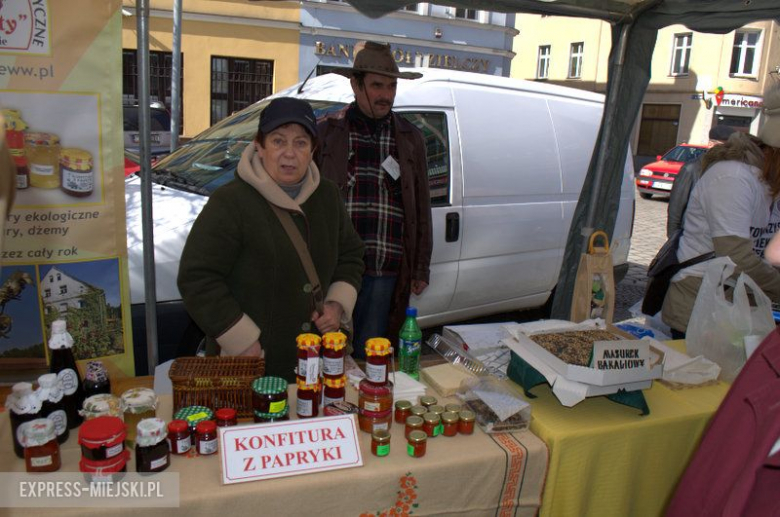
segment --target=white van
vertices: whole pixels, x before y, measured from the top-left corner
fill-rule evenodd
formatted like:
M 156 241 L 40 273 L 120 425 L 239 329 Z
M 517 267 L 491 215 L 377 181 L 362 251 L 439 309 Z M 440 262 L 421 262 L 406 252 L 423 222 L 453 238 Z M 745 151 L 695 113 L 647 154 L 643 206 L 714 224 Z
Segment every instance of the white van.
M 603 96 L 570 88 L 463 72 L 422 69 L 423 78 L 411 81 L 399 80 L 394 110 L 411 120 L 426 136 L 434 237 L 430 285 L 422 295 L 410 301 L 419 308 L 421 327 L 432 326 L 510 310 L 544 306 L 558 280 L 568 232 L 594 146 L 603 107 Z M 179 257 L 190 227 L 212 190 L 232 179 L 241 151 L 256 133 L 258 117 L 271 96 L 213 126 L 158 163 L 153 172 L 155 183 L 153 212 L 161 361 L 167 357 L 166 349 L 185 340 L 185 350 L 200 333 L 191 325 L 185 338 L 181 337 L 188 323 L 176 284 Z M 143 341 L 143 273 L 140 214 L 140 182 L 136 177 L 127 183 L 130 278 L 136 344 Z M 354 99 L 347 79 L 331 73 L 275 94 L 309 99 L 318 116 L 343 107 Z M 611 245 L 617 280 L 626 274 L 634 204 L 633 169 L 630 158 L 626 160 L 618 217 Z

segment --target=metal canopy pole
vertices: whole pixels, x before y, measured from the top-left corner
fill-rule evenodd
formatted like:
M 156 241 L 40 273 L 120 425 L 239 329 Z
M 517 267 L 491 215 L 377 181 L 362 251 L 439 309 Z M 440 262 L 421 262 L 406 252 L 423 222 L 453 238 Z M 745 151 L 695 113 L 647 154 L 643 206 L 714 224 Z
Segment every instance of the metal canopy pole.
M 172 152 L 178 147 L 179 141 L 179 129 L 181 117 L 181 93 L 180 89 L 181 79 L 181 32 L 182 4 L 183 0 L 174 0 L 173 9 L 173 35 L 172 50 L 171 97 L 171 142 L 170 151 Z
M 151 155 L 150 150 L 151 133 L 149 50 L 149 0 L 137 0 L 136 9 L 138 41 L 137 58 L 138 67 L 139 113 L 139 136 L 141 167 L 142 229 L 143 239 L 144 276 L 146 331 L 148 374 L 153 374 L 158 361 L 156 294 L 156 285 L 152 209 Z

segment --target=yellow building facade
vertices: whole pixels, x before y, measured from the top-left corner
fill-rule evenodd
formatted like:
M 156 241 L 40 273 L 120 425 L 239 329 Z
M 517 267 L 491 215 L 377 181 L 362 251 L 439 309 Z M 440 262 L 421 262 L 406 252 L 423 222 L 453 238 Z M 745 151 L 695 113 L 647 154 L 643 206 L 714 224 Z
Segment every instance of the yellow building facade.
M 760 112 L 763 91 L 773 82 L 777 81 L 780 64 L 780 26 L 774 21 L 753 23 L 725 35 L 693 32 L 682 25 L 669 26 L 659 31 L 651 67 L 651 79 L 633 130 L 631 142 L 635 155 L 655 158 L 680 142 L 707 143 L 709 130 L 717 124 L 727 124 L 755 134 L 762 123 Z M 522 79 L 553 82 L 557 84 L 605 93 L 611 44 L 611 27 L 607 22 L 585 19 L 519 14 L 515 23 L 519 33 L 514 42 L 515 57 L 511 67 L 511 76 Z
M 248 2 L 244 0 L 184 0 L 183 5 L 181 36 L 182 71 L 182 105 L 183 135 L 192 137 L 220 119 L 268 95 L 298 82 L 299 74 L 300 7 L 297 2 Z M 172 53 L 173 13 L 173 0 L 150 0 L 149 39 L 150 57 L 153 79 L 158 78 L 160 86 L 152 85 L 152 99 L 161 101 L 170 109 L 170 91 L 164 91 L 164 77 L 155 77 L 155 70 L 166 68 L 155 63 L 170 60 Z M 123 37 L 124 98 L 126 103 L 137 102 L 137 92 L 134 88 L 135 64 L 134 52 L 137 48 L 137 23 L 135 1 L 123 0 Z M 253 84 L 258 78 L 262 84 Z

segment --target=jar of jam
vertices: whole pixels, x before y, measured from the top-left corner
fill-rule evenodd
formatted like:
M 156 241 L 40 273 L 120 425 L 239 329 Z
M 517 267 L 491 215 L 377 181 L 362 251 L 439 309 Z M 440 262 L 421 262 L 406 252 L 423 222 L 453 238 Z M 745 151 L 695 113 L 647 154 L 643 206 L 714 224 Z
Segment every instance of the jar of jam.
M 218 448 L 217 426 L 215 422 L 210 420 L 199 422 L 196 428 L 196 434 L 197 452 L 201 455 L 208 455 L 216 453 Z
M 336 379 L 340 378 L 345 374 L 344 364 L 347 338 L 345 334 L 341 332 L 330 332 L 323 335 L 322 341 L 323 349 L 322 359 L 323 375 L 325 379 L 331 378 Z
M 442 434 L 449 437 L 457 435 L 458 431 L 459 416 L 457 412 L 447 411 L 441 415 L 442 425 Z
M 419 405 L 425 407 L 427 411 L 429 411 L 428 407 L 438 404 L 438 402 L 436 398 L 432 396 L 422 396 L 420 397 L 419 398 Z
M 308 333 L 298 335 L 296 339 L 298 363 L 297 379 L 305 382 L 305 384 L 312 385 L 319 383 L 320 371 L 319 372 L 320 360 L 320 349 L 321 339 L 319 335 Z
M 434 413 L 428 412 L 423 417 L 424 422 L 423 429 L 430 439 L 439 435 L 441 430 L 440 428 L 441 422 L 440 416 Z
M 371 450 L 372 454 L 379 457 L 383 457 L 389 455 L 390 449 L 390 444 L 391 436 L 389 432 L 385 430 L 377 430 L 372 433 Z
M 111 394 L 101 393 L 102 394 L 93 395 L 85 399 L 82 410 L 79 411 L 80 415 L 86 420 L 92 419 L 101 416 L 114 416 L 124 421 L 124 417 L 125 407 L 122 399 Z
M 365 363 L 367 381 L 373 384 L 380 385 L 386 384 L 388 380 L 388 376 L 393 356 L 393 351 L 390 341 L 384 338 L 371 338 L 366 341 L 365 347 L 366 355 L 366 365 Z
M 238 422 L 237 419 L 237 413 L 235 409 L 231 408 L 221 408 L 216 411 L 215 414 L 216 423 L 217 427 L 223 427 L 236 426 Z
M 160 472 L 166 469 L 170 463 L 170 449 L 167 439 L 166 426 L 164 420 L 157 418 L 143 419 L 137 426 L 136 441 L 136 471 L 140 473 Z
M 10 154 L 14 162 L 16 170 L 16 186 L 17 190 L 27 189 L 30 184 L 30 173 L 28 163 L 23 149 L 10 149 Z
M 411 432 L 417 430 L 423 430 L 424 421 L 422 417 L 418 416 L 411 415 L 406 419 L 405 426 L 405 437 L 409 438 L 408 437 Z
M 93 461 L 86 458 L 82 457 L 79 463 L 79 470 L 84 473 L 85 478 L 89 483 L 108 482 L 113 482 L 118 480 L 123 476 L 127 469 L 126 465 L 130 455 L 129 450 L 124 450 L 121 454 L 107 460 L 101 461 Z
M 474 428 L 475 416 L 476 416 L 474 412 L 466 410 L 459 412 L 459 417 L 458 430 L 460 434 L 466 434 L 468 435 L 473 434 Z
M 425 456 L 427 445 L 427 434 L 422 431 L 416 430 L 409 433 L 407 439 L 408 443 L 407 450 L 408 455 L 415 458 L 419 458 Z
M 63 148 L 60 153 L 60 163 L 61 185 L 62 190 L 68 195 L 76 197 L 87 197 L 93 192 L 95 180 L 93 170 L 93 159 L 91 153 L 85 150 L 76 148 Z
M 428 409 L 423 406 L 419 405 L 415 405 L 411 407 L 409 411 L 410 415 L 422 417 L 427 411 L 427 410 Z
M 359 428 L 364 432 L 372 434 L 378 430 L 389 430 L 392 419 L 392 411 L 391 409 L 381 412 L 376 412 L 359 409 L 358 416 Z
M 300 379 L 297 379 L 297 402 L 296 411 L 298 418 L 310 418 L 318 416 L 319 412 L 319 384 L 307 384 Z
M 156 409 L 158 402 L 158 398 L 153 390 L 149 388 L 131 388 L 124 392 L 121 397 L 123 403 L 125 407 L 125 416 L 124 420 L 127 425 L 127 438 L 128 444 L 132 446 L 135 440 L 135 435 L 138 423 L 143 419 L 156 417 Z
M 445 412 L 451 412 L 458 413 L 463 409 L 461 405 L 459 404 L 454 403 L 450 403 L 445 405 Z
M 286 380 L 281 377 L 259 377 L 255 379 L 252 384 L 253 396 L 253 411 L 261 413 L 281 413 L 287 410 L 288 404 L 288 384 Z
M 393 399 L 392 384 L 389 382 L 383 385 L 378 385 L 371 382 L 366 379 L 362 379 L 359 384 L 359 397 L 358 406 L 360 409 L 374 412 L 384 412 L 392 409 Z
M 97 360 L 93 361 L 88 361 L 85 377 L 83 383 L 83 387 L 86 398 L 98 394 L 111 394 L 111 386 L 107 371 L 102 361 Z
M 86 421 L 80 426 L 78 434 L 78 441 L 81 447 L 82 457 L 89 461 L 104 461 L 115 458 L 123 453 L 125 449 L 124 441 L 126 437 L 125 425 L 119 418 L 111 416 L 101 416 Z
M 28 161 L 30 172 L 30 185 L 39 188 L 53 189 L 60 187 L 60 139 L 56 134 L 41 132 L 26 132 L 25 137 L 25 151 Z
M 268 423 L 281 421 L 285 421 L 289 420 L 289 406 L 286 406 L 284 410 L 280 412 L 276 413 L 265 413 L 254 411 L 254 423 Z
M 441 416 L 445 411 L 445 407 L 441 405 L 437 404 L 428 407 L 428 412 L 429 412 L 435 413 Z
M 190 431 L 193 436 L 195 435 L 197 424 L 203 421 L 213 420 L 214 416 L 213 412 L 208 408 L 204 406 L 188 406 L 178 410 L 174 415 L 174 419 L 180 419 L 185 421 L 189 424 Z
M 341 377 L 334 378 L 324 377 L 323 380 L 324 387 L 323 394 L 323 407 L 333 403 L 344 401 L 346 390 L 346 376 L 342 375 Z
M 26 423 L 22 429 L 22 444 L 24 448 L 24 455 L 26 471 L 31 473 L 38 472 L 53 472 L 59 470 L 61 463 L 60 451 L 54 422 L 45 418 L 41 418 Z
M 412 406 L 411 402 L 406 400 L 399 400 L 395 402 L 395 422 L 398 424 L 405 424 L 406 418 L 411 415 L 410 410 Z
M 168 431 L 167 440 L 171 453 L 178 455 L 187 453 L 192 447 L 192 436 L 187 422 L 183 420 L 173 420 L 168 425 Z

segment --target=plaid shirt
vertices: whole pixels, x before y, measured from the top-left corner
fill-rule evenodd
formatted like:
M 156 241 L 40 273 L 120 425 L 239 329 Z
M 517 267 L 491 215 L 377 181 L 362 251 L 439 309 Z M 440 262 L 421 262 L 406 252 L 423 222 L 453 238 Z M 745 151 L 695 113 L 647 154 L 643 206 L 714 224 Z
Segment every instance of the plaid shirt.
M 364 260 L 367 274 L 376 276 L 395 275 L 400 269 L 403 252 L 403 211 L 400 179 L 394 179 L 381 165 L 388 156 L 398 158 L 391 117 L 375 120 L 368 118 L 360 112 L 354 102 L 349 108 L 346 115 L 349 125 L 349 150 L 346 207 L 355 228 L 365 244 Z

